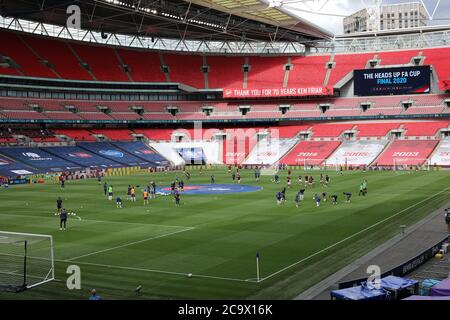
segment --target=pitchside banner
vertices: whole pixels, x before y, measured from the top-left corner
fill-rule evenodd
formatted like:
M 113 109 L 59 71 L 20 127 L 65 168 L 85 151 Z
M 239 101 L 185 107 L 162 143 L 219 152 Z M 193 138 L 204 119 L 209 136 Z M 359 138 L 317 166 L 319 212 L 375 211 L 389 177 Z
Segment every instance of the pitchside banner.
M 334 91 L 332 86 L 318 86 L 316 87 L 307 87 L 285 88 L 272 88 L 256 89 L 228 88 L 224 89 L 223 94 L 223 98 L 252 98 L 275 97 L 291 97 L 314 96 L 333 96 Z
M 410 67 L 390 68 L 376 69 L 354 70 L 354 94 L 358 96 L 387 95 L 393 94 L 394 95 L 418 93 L 430 93 L 430 66 L 419 66 L 417 67 Z

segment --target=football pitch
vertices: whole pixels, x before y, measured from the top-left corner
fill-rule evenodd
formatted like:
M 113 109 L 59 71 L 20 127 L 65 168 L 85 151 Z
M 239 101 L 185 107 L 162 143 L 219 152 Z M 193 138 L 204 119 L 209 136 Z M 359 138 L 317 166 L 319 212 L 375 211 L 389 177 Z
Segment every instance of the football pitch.
M 293 171 L 292 187 L 286 191 L 287 202 L 277 206 L 275 194 L 286 186 L 287 171 L 280 172 L 280 184 L 271 182 L 272 176 L 262 176 L 259 182 L 255 181 L 253 170 L 241 170 L 242 185 L 261 186 L 261 191 L 229 194 L 203 194 L 181 195 L 181 206 L 176 207 L 171 196 L 159 195 L 144 207 L 141 190 L 153 179 L 158 187 L 169 186 L 176 176 L 184 180 L 186 187 L 210 183 L 210 175 L 214 174 L 217 184 L 234 184 L 225 167 L 202 172 L 192 171 L 189 182 L 181 172 L 156 173 L 104 178 L 101 185 L 95 180 L 67 181 L 65 189 L 56 184 L 11 186 L 0 191 L 0 230 L 52 235 L 55 243 L 56 280 L 21 293 L 0 293 L 0 299 L 87 299 L 90 289 L 95 288 L 104 299 L 290 299 L 356 259 L 400 232 L 400 225 L 411 225 L 450 200 L 450 171 L 411 172 L 407 171 L 344 171 L 342 175 L 335 171 L 327 171 L 332 181 L 327 189 L 319 184 L 319 171 Z M 315 186 L 306 188 L 305 200 L 296 209 L 294 201 L 295 193 L 301 188 L 296 179 L 299 174 L 315 176 Z M 66 268 L 72 264 L 81 267 L 81 290 L 68 290 L 66 286 Z M 78 216 L 69 216 L 67 231 L 59 231 L 59 217 L 55 216 L 57 196 L 62 196 L 64 208 Z M 119 194 L 123 201 L 123 209 L 116 208 L 115 201 L 108 201 L 103 192 L 104 181 L 114 186 L 114 199 Z M 338 205 L 332 205 L 330 198 L 318 207 L 313 199 L 314 193 L 338 194 Z M 137 202 L 131 202 L 126 199 L 127 185 L 137 186 Z M 358 196 L 359 184 L 365 178 L 368 182 L 368 196 Z M 343 192 L 352 192 L 351 203 L 345 203 Z M 259 252 L 260 278 L 257 282 L 256 257 Z M 142 291 L 138 294 L 133 289 L 142 285 Z

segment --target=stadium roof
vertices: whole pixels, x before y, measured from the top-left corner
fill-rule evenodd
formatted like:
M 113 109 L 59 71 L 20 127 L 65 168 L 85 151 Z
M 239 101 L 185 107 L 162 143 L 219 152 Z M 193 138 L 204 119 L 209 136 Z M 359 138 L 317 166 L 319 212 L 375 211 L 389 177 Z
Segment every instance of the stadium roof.
M 298 42 L 325 39 L 330 39 L 333 35 L 325 30 L 281 8 L 273 7 L 268 0 L 80 0 L 76 1 L 46 0 L 4 0 L 0 8 L 2 16 L 16 18 L 62 26 L 66 26 L 68 15 L 66 11 L 69 5 L 76 4 L 81 8 L 81 29 L 99 31 L 119 34 L 169 38 L 170 39 L 218 41 L 285 41 Z

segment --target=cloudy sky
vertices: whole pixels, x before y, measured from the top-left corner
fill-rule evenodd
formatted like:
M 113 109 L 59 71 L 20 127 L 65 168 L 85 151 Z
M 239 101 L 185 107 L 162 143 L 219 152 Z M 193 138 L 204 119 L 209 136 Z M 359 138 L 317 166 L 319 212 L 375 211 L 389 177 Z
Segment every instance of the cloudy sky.
M 342 21 L 342 16 L 348 15 L 365 7 L 373 2 L 372 0 L 288 0 L 284 0 L 283 7 L 304 18 L 336 34 L 340 34 L 343 32 Z M 450 24 L 450 0 L 391 0 L 383 0 L 381 4 L 393 4 L 409 2 L 422 1 L 431 15 L 435 10 L 434 19 L 428 23 L 434 25 Z M 322 14 L 308 13 L 320 11 Z

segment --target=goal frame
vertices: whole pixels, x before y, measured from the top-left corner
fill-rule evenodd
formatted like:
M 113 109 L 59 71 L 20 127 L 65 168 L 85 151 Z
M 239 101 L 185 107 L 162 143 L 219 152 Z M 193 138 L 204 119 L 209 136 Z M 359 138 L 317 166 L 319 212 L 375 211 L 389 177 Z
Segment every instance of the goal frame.
M 13 232 L 0 230 L 0 235 L 20 236 L 24 237 L 24 277 L 23 290 L 29 289 L 55 280 L 55 276 L 54 253 L 54 245 L 53 236 L 49 235 L 28 233 Z M 43 280 L 29 285 L 26 283 L 27 277 L 27 267 L 29 259 L 28 254 L 28 245 L 29 247 L 28 241 L 25 237 L 43 238 L 49 240 L 50 248 L 49 247 L 50 253 L 50 258 L 49 256 L 50 264 L 50 269 L 46 276 Z

